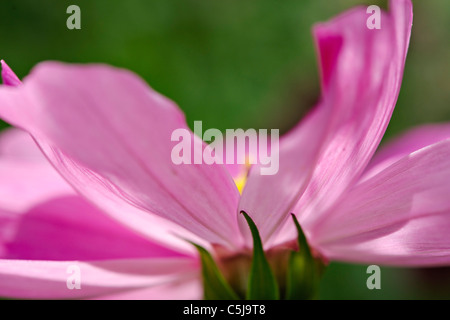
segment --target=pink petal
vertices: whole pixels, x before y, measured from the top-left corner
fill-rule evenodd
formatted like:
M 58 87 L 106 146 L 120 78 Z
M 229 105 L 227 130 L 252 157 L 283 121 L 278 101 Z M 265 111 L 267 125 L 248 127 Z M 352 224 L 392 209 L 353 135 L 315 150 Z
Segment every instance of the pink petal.
M 170 233 L 178 229 L 164 230 L 165 222 L 145 221 L 145 226 L 150 230 L 161 232 L 160 246 L 149 239 L 138 236 L 138 233 L 115 221 L 82 198 L 67 184 L 48 162 L 27 133 L 17 129 L 9 129 L 0 135 L 0 258 L 64 260 L 77 259 L 89 260 L 131 257 L 141 257 L 179 255 L 176 250 L 192 254 L 196 251 L 184 241 L 179 240 L 175 243 L 170 242 Z M 175 251 L 165 248 L 170 245 Z
M 320 49 L 334 48 L 338 38 L 342 43 L 339 49 L 333 71 L 329 78 L 324 94 L 324 99 L 336 105 L 342 112 L 336 120 L 335 130 L 323 152 L 308 188 L 293 212 L 306 216 L 326 210 L 350 187 L 356 182 L 372 157 L 379 144 L 388 124 L 398 97 L 406 54 L 409 42 L 412 19 L 411 2 L 400 0 L 391 2 L 392 7 L 389 15 L 381 15 L 382 26 L 380 30 L 369 30 L 366 26 L 367 13 L 365 8 L 355 9 L 339 17 L 328 23 L 316 26 L 315 32 Z M 331 55 L 327 52 L 324 56 Z
M 19 79 L 11 69 L 6 63 L 4 60 L 0 60 L 1 70 L 1 74 L 2 80 L 4 85 L 9 86 L 16 86 L 20 84 L 21 82 Z
M 11 129 L 0 135 L 0 227 L 0 296 L 22 298 L 82 298 L 124 293 L 128 291 L 145 293 L 159 288 L 169 296 L 171 289 L 184 289 L 186 293 L 190 285 L 196 298 L 194 283 L 201 282 L 196 279 L 198 273 L 196 260 L 154 243 L 142 237 L 105 215 L 76 194 L 70 187 L 45 160 L 28 134 L 16 129 Z M 82 290 L 69 290 L 66 285 L 68 276 L 67 268 L 73 265 L 80 267 L 82 274 Z M 87 262 L 77 262 L 77 260 L 95 260 L 133 258 L 148 258 L 143 260 Z M 57 262 L 47 260 L 67 260 Z M 174 297 L 179 293 L 173 291 Z M 146 297 L 152 297 L 147 293 Z
M 203 291 L 201 279 L 196 278 L 188 279 L 183 279 L 179 281 L 174 281 L 170 283 L 156 286 L 139 290 L 122 292 L 118 294 L 97 297 L 98 299 L 105 300 L 199 300 L 203 299 Z
M 0 210 L 17 213 L 22 213 L 28 211 L 34 207 L 51 200 L 67 196 L 72 196 L 76 194 L 72 188 L 66 183 L 48 162 L 39 150 L 29 134 L 19 129 L 9 129 L 0 133 Z
M 198 277 L 198 263 L 192 259 L 180 258 L 158 258 L 154 259 L 112 260 L 93 262 L 69 261 L 35 261 L 13 260 L 0 260 L 0 297 L 44 299 L 87 298 L 92 298 L 138 290 L 159 286 L 166 286 Z M 67 283 L 75 271 L 79 270 L 81 289 L 69 289 Z
M 366 26 L 367 13 L 365 7 L 354 9 L 328 22 L 315 26 L 314 33 L 319 52 L 322 84 L 322 101 L 319 114 L 324 114 L 320 121 L 310 121 L 309 125 L 311 129 L 301 129 L 292 134 L 292 139 L 280 141 L 280 168 L 283 168 L 278 175 L 257 177 L 254 173 L 249 180 L 240 203 L 240 208 L 250 214 L 260 229 L 264 239 L 275 233 L 272 243 L 292 239 L 296 234 L 291 222 L 282 227 L 290 211 L 295 212 L 306 226 L 305 219 L 316 219 L 357 181 L 373 155 L 386 129 L 398 96 L 409 40 L 412 21 L 412 10 L 410 1 L 402 0 L 393 0 L 391 13 L 382 15 L 382 28 L 378 30 L 369 30 Z M 285 143 L 295 145 L 284 147 Z
M 325 134 L 329 117 L 329 113 L 326 108 L 319 106 L 311 113 L 293 130 L 281 139 L 279 146 L 279 171 L 274 175 L 261 175 L 259 170 L 260 166 L 256 164 L 252 167 L 239 204 L 239 210 L 243 210 L 250 215 L 256 224 L 264 243 L 272 234 L 286 219 L 291 208 L 304 190 L 314 167 L 320 146 Z M 245 236 L 249 246 L 251 242 L 248 225 L 241 218 L 240 223 L 241 231 Z
M 403 157 L 413 152 L 443 140 L 450 138 L 450 124 L 444 123 L 442 124 L 436 124 L 424 125 L 413 129 L 407 132 L 384 145 L 377 152 L 371 161 L 364 174 L 362 179 L 366 179 L 383 170 Z
M 19 213 L 6 212 L 0 209 L 0 259 L 52 260 L 95 260 L 150 257 L 181 256 L 181 254 L 157 244 L 133 232 L 98 210 L 79 196 L 75 195 L 45 201 L 25 212 Z
M 171 160 L 171 151 L 174 144 L 171 140 L 171 133 L 178 128 L 187 129 L 183 114 L 173 103 L 152 90 L 140 79 L 129 72 L 99 65 L 83 66 L 71 66 L 53 62 L 40 64 L 25 81 L 23 85 L 17 88 L 0 87 L 0 115 L 8 121 L 27 130 L 33 135 L 48 158 L 71 185 L 92 202 L 124 223 L 147 234 L 157 232 L 147 229 L 148 216 L 155 214 L 180 225 L 208 241 L 230 246 L 237 245 L 240 241 L 236 220 L 236 210 L 239 194 L 225 168 L 215 165 L 175 165 Z
M 0 158 L 3 159 L 10 158 L 16 161 L 38 162 L 49 163 L 45 157 L 39 149 L 36 144 L 32 139 L 30 135 L 22 130 L 14 128 L 9 128 L 0 132 Z
M 329 259 L 355 262 L 418 266 L 427 265 L 441 265 L 450 263 L 450 200 L 448 196 L 450 192 L 450 140 L 445 140 L 433 145 L 423 148 L 404 157 L 375 175 L 357 185 L 310 229 L 310 242 Z
M 330 138 L 323 150 L 310 183 L 302 197 L 293 209 L 306 229 L 340 198 L 359 178 L 372 157 L 387 127 L 399 93 L 412 22 L 412 6 L 409 0 L 392 0 L 390 14 L 382 13 L 380 30 L 369 30 L 366 26 L 367 13 L 365 7 L 353 9 L 329 22 L 316 26 L 314 30 L 321 56 L 323 97 L 325 103 L 333 104 L 341 112 L 333 120 Z M 275 242 L 282 242 L 293 238 L 297 232 L 289 221 L 279 233 Z

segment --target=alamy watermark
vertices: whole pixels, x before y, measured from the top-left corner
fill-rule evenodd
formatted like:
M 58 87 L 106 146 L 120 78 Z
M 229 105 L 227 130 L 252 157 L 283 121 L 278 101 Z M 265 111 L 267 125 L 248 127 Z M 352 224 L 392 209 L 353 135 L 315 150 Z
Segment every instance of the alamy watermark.
M 69 274 L 66 281 L 66 285 L 69 290 L 75 290 L 73 289 L 80 290 L 81 288 L 81 269 L 78 265 L 72 264 L 74 265 L 69 265 L 66 270 L 66 273 Z
M 79 6 L 75 5 L 71 5 L 67 7 L 66 13 L 70 15 L 66 21 L 66 25 L 69 30 L 81 29 L 81 10 Z M 375 5 L 371 5 L 367 7 L 366 13 L 371 15 L 366 19 L 366 24 L 367 28 L 371 30 L 376 29 L 381 29 L 381 10 L 379 6 Z
M 367 8 L 366 13 L 371 15 L 367 18 L 366 23 L 367 28 L 371 30 L 376 29 L 381 29 L 381 10 L 379 6 L 375 5 L 372 5 Z
M 270 135 L 267 129 L 248 129 L 244 131 L 243 129 L 227 129 L 224 136 L 220 130 L 212 128 L 206 130 L 203 134 L 202 121 L 194 121 L 194 138 L 188 129 L 180 128 L 173 131 L 171 137 L 171 142 L 178 142 L 172 147 L 171 158 L 173 163 L 177 165 L 186 164 L 248 164 L 246 165 L 259 164 L 260 175 L 273 175 L 277 173 L 279 169 L 279 129 L 270 129 Z M 201 141 L 210 143 L 205 146 Z
M 369 290 L 373 290 L 375 289 L 380 290 L 381 288 L 381 270 L 379 266 L 377 265 L 369 265 L 365 273 L 370 274 L 366 282 L 366 285 Z
M 70 15 L 66 21 L 66 25 L 69 30 L 77 29 L 81 29 L 81 10 L 79 6 L 75 5 L 71 5 L 67 8 L 66 13 Z

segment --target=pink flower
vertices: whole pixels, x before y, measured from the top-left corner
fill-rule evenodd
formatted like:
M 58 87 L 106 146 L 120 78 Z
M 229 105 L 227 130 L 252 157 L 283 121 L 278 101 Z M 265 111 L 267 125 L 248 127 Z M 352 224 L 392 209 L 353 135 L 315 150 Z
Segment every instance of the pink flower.
M 174 103 L 151 89 L 140 79 L 130 72 L 101 65 L 76 66 L 53 62 L 39 64 L 22 84 L 4 62 L 2 75 L 5 85 L 0 87 L 0 117 L 31 134 L 46 160 L 22 133 L 14 129 L 2 134 L 0 145 L 0 296 L 24 298 L 202 298 L 200 264 L 194 247 L 183 239 L 197 243 L 214 252 L 217 259 L 246 253 L 252 244 L 247 224 L 239 212 L 246 211 L 256 223 L 266 250 L 289 246 L 298 235 L 289 213 L 296 213 L 312 249 L 325 259 L 404 266 L 450 265 L 450 161 L 450 124 L 419 127 L 387 145 L 374 155 L 390 119 L 399 92 L 412 24 L 412 7 L 409 0 L 392 0 L 390 13 L 383 13 L 381 29 L 368 30 L 366 8 L 357 8 L 314 28 L 321 70 L 322 100 L 296 128 L 280 139 L 279 170 L 276 175 L 260 175 L 258 169 L 250 171 L 241 197 L 228 167 L 220 165 L 174 165 L 171 160 L 171 133 L 178 128 L 187 128 L 183 114 Z M 77 265 L 81 271 L 81 290 L 68 290 L 66 283 L 68 266 Z

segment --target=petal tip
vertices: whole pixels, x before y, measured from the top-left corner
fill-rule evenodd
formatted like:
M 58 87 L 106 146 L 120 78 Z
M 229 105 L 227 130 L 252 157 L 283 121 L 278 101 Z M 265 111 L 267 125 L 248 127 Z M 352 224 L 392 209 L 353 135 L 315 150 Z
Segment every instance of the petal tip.
M 0 60 L 1 70 L 1 77 L 4 85 L 9 86 L 16 86 L 20 84 L 21 82 L 20 80 L 12 70 L 3 59 Z

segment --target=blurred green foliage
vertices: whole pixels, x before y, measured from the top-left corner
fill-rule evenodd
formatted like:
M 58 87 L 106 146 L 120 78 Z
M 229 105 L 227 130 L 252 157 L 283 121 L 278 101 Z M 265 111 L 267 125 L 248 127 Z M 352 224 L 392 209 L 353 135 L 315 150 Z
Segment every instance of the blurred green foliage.
M 141 76 L 155 89 L 177 102 L 186 114 L 189 126 L 196 120 L 204 120 L 204 128 L 279 128 L 283 133 L 295 125 L 319 97 L 319 88 L 315 52 L 310 29 L 315 22 L 324 21 L 357 4 L 386 6 L 386 1 L 336 0 L 244 0 L 162 0 L 158 1 L 140 0 L 57 0 L 18 0 L 0 2 L 0 55 L 23 79 L 35 64 L 46 59 L 80 63 L 101 62 L 133 70 Z M 399 100 L 386 136 L 389 138 L 410 127 L 424 123 L 450 121 L 450 74 L 449 70 L 450 2 L 446 0 L 415 0 L 414 5 L 414 23 L 411 43 Z M 333 263 L 325 275 L 322 287 L 322 298 L 381 298 L 450 298 L 450 282 L 448 269 L 425 270 L 382 268 L 382 290 L 369 291 L 366 286 L 366 267 Z M 82 30 L 67 30 L 66 25 L 66 9 L 72 3 L 81 7 Z M 436 274 L 440 274 L 439 281 L 432 280 Z

